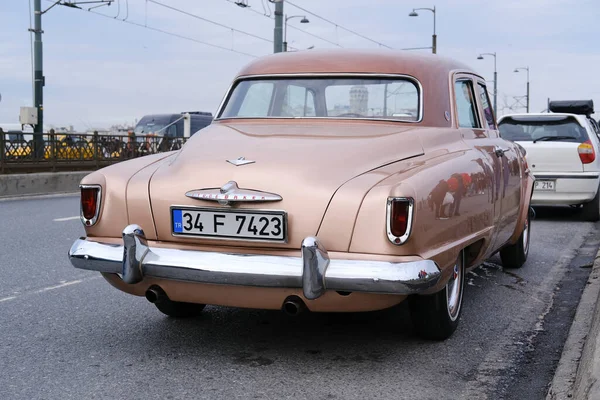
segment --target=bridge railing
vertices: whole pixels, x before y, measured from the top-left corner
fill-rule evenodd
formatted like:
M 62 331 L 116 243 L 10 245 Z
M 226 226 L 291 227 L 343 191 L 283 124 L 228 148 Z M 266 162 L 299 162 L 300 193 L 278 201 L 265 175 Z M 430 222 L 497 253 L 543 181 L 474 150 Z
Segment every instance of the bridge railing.
M 0 173 L 14 173 L 86 170 L 93 170 L 126 160 L 157 153 L 181 149 L 187 138 L 148 135 L 124 135 L 87 134 L 71 133 L 67 134 L 57 133 L 48 133 L 35 137 L 31 134 L 17 134 L 0 132 Z

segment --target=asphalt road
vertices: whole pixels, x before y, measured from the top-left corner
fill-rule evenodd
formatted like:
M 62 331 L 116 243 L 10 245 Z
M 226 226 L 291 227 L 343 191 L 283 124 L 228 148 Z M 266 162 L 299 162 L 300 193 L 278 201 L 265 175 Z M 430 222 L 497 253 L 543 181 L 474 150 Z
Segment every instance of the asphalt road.
M 543 398 L 556 364 L 583 286 L 598 247 L 596 224 L 577 221 L 577 211 L 567 208 L 538 210 L 538 218 L 533 222 L 530 260 L 520 270 L 504 271 L 496 257 L 467 276 L 463 317 L 453 337 L 444 342 L 428 342 L 415 337 L 405 304 L 386 311 L 360 314 L 306 314 L 293 318 L 280 313 L 208 306 L 202 318 L 176 321 L 165 317 L 143 298 L 129 296 L 114 289 L 95 273 L 73 269 L 66 257 L 71 243 L 84 232 L 78 219 L 59 220 L 78 215 L 78 200 L 74 196 L 20 200 L 0 201 L 0 399 L 146 399 L 150 398 L 241 399 L 458 399 Z

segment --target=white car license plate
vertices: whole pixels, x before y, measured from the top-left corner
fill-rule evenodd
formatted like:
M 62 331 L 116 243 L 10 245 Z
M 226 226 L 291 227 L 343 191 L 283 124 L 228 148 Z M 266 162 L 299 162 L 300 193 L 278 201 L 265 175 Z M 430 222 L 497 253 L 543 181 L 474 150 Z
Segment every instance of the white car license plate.
M 541 191 L 555 191 L 555 181 L 553 180 L 535 180 L 534 190 Z
M 210 208 L 186 208 L 172 207 L 171 210 L 173 234 L 199 237 L 216 238 L 243 239 L 269 241 L 285 243 L 287 238 L 287 222 L 286 213 L 282 211 L 226 210 Z

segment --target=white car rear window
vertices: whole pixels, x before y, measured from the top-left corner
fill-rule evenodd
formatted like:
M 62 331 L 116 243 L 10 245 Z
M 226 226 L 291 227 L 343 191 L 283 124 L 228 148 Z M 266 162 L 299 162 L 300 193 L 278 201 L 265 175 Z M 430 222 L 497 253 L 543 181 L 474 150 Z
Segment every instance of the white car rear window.
M 522 117 L 509 117 L 502 120 L 499 125 L 500 136 L 511 141 L 561 141 L 583 143 L 589 139 L 586 129 L 580 125 L 576 119 L 570 116 L 544 117 Z

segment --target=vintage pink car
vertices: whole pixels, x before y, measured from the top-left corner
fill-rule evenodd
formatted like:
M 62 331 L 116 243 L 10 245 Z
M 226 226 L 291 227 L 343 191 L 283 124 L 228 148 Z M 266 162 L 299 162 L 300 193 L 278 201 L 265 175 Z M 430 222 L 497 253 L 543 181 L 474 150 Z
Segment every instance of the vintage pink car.
M 239 73 L 228 90 L 212 124 L 194 136 L 178 151 L 141 157 L 101 169 L 86 176 L 81 183 L 81 218 L 88 236 L 75 241 L 68 255 L 75 268 L 98 271 L 118 290 L 145 297 L 167 316 L 180 317 L 197 316 L 206 304 L 263 309 L 281 309 L 292 315 L 304 310 L 319 312 L 353 312 L 386 309 L 408 299 L 415 330 L 425 338 L 445 339 L 455 331 L 460 317 L 466 272 L 499 251 L 504 267 L 518 268 L 526 261 L 529 248 L 530 204 L 533 182 L 522 147 L 499 137 L 484 79 L 462 64 L 438 56 L 391 51 L 315 50 L 271 55 L 252 62 Z

